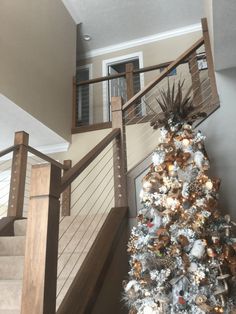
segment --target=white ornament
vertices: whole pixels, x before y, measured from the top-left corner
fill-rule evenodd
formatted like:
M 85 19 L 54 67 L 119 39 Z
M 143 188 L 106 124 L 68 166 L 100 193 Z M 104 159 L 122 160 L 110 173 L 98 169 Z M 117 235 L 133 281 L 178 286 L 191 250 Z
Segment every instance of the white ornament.
M 188 182 L 184 182 L 183 185 L 182 191 L 182 195 L 184 198 L 188 198 L 189 194 L 188 189 L 188 184 L 189 186 Z
M 153 218 L 152 222 L 153 226 L 149 228 L 149 233 L 156 233 L 156 232 L 160 227 L 162 224 L 162 218 L 153 208 L 151 211 L 151 215 Z
M 157 151 L 159 152 L 154 152 L 153 157 L 152 155 L 152 160 L 153 164 L 157 166 L 161 164 L 165 161 L 165 152 L 163 151 Z
M 182 142 L 183 146 L 187 147 L 190 143 L 191 142 L 187 139 L 183 139 Z
M 206 242 L 207 241 L 199 239 L 195 241 L 192 248 L 190 252 L 190 256 L 191 255 L 199 259 L 203 256 L 205 252 Z
M 125 290 L 126 292 L 130 290 L 132 287 L 135 291 L 136 292 L 139 290 L 138 283 L 136 280 L 130 280 L 132 281 L 129 281 L 125 288 Z
M 143 314 L 153 314 L 157 312 L 153 310 L 152 307 L 148 306 L 146 306 L 143 310 Z
M 208 190 L 212 190 L 213 186 L 213 184 L 209 179 L 205 184 L 205 185 Z
M 199 169 L 202 169 L 204 161 L 204 156 L 202 152 L 201 151 L 197 151 L 196 153 L 195 151 L 194 157 L 194 161 L 196 165 Z
M 191 262 L 189 267 L 188 270 L 189 272 L 194 273 L 197 271 L 198 267 L 197 263 Z

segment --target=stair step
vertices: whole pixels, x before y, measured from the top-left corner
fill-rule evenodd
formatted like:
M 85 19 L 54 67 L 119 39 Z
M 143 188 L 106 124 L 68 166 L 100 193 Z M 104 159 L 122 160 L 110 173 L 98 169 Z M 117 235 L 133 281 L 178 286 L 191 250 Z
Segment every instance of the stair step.
M 24 256 L 0 256 L 0 280 L 11 280 L 22 279 L 23 277 L 23 270 L 24 260 Z
M 4 310 L 0 310 L 0 314 L 20 314 L 20 310 L 10 310 L 2 309 Z
M 14 221 L 14 235 L 17 236 L 25 236 L 26 234 L 27 223 L 27 219 L 22 219 Z
M 20 310 L 0 310 L 0 314 L 20 314 Z
M 20 310 L 21 300 L 22 284 L 22 280 L 1 280 L 0 283 L 0 292 L 1 290 L 0 297 L 0 310 Z
M 0 256 L 24 256 L 25 250 L 25 236 L 14 236 L 10 237 L 0 237 Z

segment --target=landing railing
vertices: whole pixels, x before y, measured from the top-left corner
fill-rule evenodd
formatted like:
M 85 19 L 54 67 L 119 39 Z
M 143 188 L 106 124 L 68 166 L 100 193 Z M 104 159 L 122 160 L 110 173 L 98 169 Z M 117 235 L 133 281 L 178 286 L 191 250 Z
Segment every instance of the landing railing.
M 0 218 L 7 217 L 11 217 L 12 219 L 27 218 L 28 207 L 29 203 L 31 183 L 31 172 L 34 165 L 42 164 L 46 162 L 49 162 L 65 170 L 69 169 L 68 161 L 66 161 L 62 164 L 35 149 L 29 145 L 29 135 L 23 131 L 15 132 L 14 145 L 0 152 Z M 64 201 L 61 201 L 61 212 L 69 207 L 70 196 L 65 199 L 65 193 L 63 193 Z
M 112 119 L 111 112 L 111 95 L 122 97 L 125 104 L 124 109 L 128 109 L 129 117 L 129 124 L 135 124 L 139 120 L 141 124 L 152 117 L 147 117 L 140 120 L 140 117 L 144 117 L 148 115 L 156 115 L 157 103 L 155 99 L 158 92 L 161 88 L 167 88 L 168 81 L 176 81 L 180 78 L 185 81 L 185 89 L 191 84 L 196 102 L 201 93 L 205 107 L 209 114 L 216 109 L 219 103 L 216 86 L 212 56 L 207 23 L 206 19 L 202 19 L 203 37 L 198 41 L 176 60 L 173 62 L 167 62 L 160 64 L 143 68 L 135 69 L 132 63 L 127 63 L 124 72 L 92 79 L 85 81 L 73 81 L 74 91 L 72 133 L 82 132 L 106 128 L 110 128 Z M 145 88 L 141 87 L 141 82 L 145 80 Z M 211 105 L 209 100 L 210 96 L 211 92 Z M 156 87 L 156 93 L 154 93 L 154 87 Z
M 203 24 L 204 36 L 201 38 L 178 58 L 173 62 L 156 78 L 152 81 L 144 88 L 123 105 L 122 109 L 126 128 L 127 142 L 127 156 L 129 169 L 133 168 L 138 162 L 143 159 L 154 149 L 157 144 L 157 132 L 161 125 L 161 120 L 165 117 L 160 104 L 163 102 L 163 90 L 165 93 L 169 89 L 170 95 L 177 95 L 178 91 L 178 80 L 182 84 L 181 89 L 183 97 L 186 93 L 190 99 L 191 96 L 193 103 L 192 116 L 200 109 L 206 115 L 198 120 L 198 124 L 213 112 L 219 107 L 219 98 L 217 92 L 211 51 L 206 21 L 204 19 L 201 24 Z M 172 76 L 171 74 L 174 70 L 178 75 Z M 201 55 L 201 59 L 197 58 Z

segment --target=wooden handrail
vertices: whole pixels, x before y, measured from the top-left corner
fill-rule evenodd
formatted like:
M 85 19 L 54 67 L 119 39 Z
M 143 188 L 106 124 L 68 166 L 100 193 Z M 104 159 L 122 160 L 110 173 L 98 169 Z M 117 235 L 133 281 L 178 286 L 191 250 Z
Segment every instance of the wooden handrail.
M 100 77 L 98 77 L 93 79 L 81 81 L 75 84 L 78 86 L 81 86 L 88 85 L 105 81 L 107 81 L 118 78 L 126 76 L 127 72 L 121 72 L 116 74 Z M 158 64 L 133 70 L 133 74 L 138 74 L 147 72 L 161 69 L 166 67 L 170 65 L 170 64 L 175 61 L 169 61 Z M 186 59 L 182 60 L 181 64 L 186 63 L 189 61 L 187 57 Z M 199 55 L 201 56 L 197 56 L 198 61 L 199 60 L 204 58 L 206 57 Z
M 66 189 L 68 185 L 72 183 L 75 178 L 80 174 L 81 174 L 83 170 L 87 168 L 87 167 L 98 155 L 100 153 L 107 147 L 113 139 L 120 135 L 120 129 L 118 128 L 113 130 L 100 142 L 87 154 L 78 162 L 70 169 L 68 170 L 62 178 L 61 183 L 61 193 Z
M 0 152 L 0 157 L 1 157 L 8 154 L 9 153 L 14 151 L 19 148 L 20 145 L 14 145 L 12 146 L 11 146 L 1 151 Z
M 142 97 L 148 92 L 158 83 L 165 77 L 175 68 L 181 63 L 183 59 L 185 59 L 193 53 L 193 52 L 204 44 L 204 39 L 202 36 L 198 41 L 194 43 L 191 47 L 182 54 L 173 62 L 156 78 L 148 84 L 133 97 L 124 104 L 122 110 L 126 110 L 138 100 Z
M 28 151 L 42 159 L 60 168 L 61 169 L 67 170 L 68 168 L 64 165 L 59 162 L 58 162 L 52 158 L 42 153 L 34 148 L 30 146 L 28 146 L 27 145 Z

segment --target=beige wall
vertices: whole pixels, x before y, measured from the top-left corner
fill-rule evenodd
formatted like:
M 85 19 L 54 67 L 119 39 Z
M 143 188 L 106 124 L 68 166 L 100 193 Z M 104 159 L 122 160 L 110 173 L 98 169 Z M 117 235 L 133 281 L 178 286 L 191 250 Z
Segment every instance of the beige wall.
M 138 52 L 143 52 L 143 66 L 145 67 L 158 64 L 165 62 L 174 60 L 182 53 L 186 50 L 196 41 L 203 35 L 201 31 L 191 33 L 166 39 L 152 43 L 138 46 L 131 48 L 118 51 L 106 54 L 91 58 L 85 59 L 80 61 L 79 65 L 92 64 L 92 72 L 93 78 L 103 76 L 102 70 L 102 66 L 103 60 L 105 60 L 113 58 Z M 103 83 L 93 84 L 93 92 L 94 96 L 93 100 L 94 114 L 94 122 L 98 123 L 103 121 L 103 93 L 105 92 Z M 159 71 L 153 71 L 145 74 L 144 81 L 144 86 L 151 80 L 155 78 L 159 73 Z
M 202 124 L 198 127 L 203 131 L 206 136 L 206 149 L 210 157 L 211 169 L 211 175 L 221 178 L 220 201 L 220 209 L 225 212 L 229 212 L 235 220 L 236 219 L 235 202 L 236 178 L 236 165 L 235 160 L 236 148 L 235 144 L 236 134 L 236 127 L 235 123 L 236 109 L 235 103 L 236 95 L 236 69 L 233 68 L 216 73 L 217 84 L 221 105 L 219 109 L 214 113 Z
M 64 138 L 70 141 L 71 115 L 72 89 L 71 84 L 75 69 L 76 43 L 76 25 L 60 0 L 20 0 L 16 1 L 10 0 L 1 0 L 0 5 L 0 43 L 1 47 L 0 52 L 0 92 Z
M 154 130 L 151 128 L 149 123 L 145 123 L 141 124 L 128 126 L 126 131 L 127 145 L 127 150 L 128 170 L 132 169 L 132 168 L 154 150 L 158 144 L 160 135 L 158 130 Z M 73 165 L 82 158 L 112 130 L 110 129 L 106 129 L 104 130 L 100 130 L 78 134 L 72 135 L 72 143 L 70 146 L 68 151 L 63 153 L 59 153 L 51 155 L 54 159 L 61 161 L 68 159 L 71 159 Z M 103 164 L 100 165 L 104 166 Z

